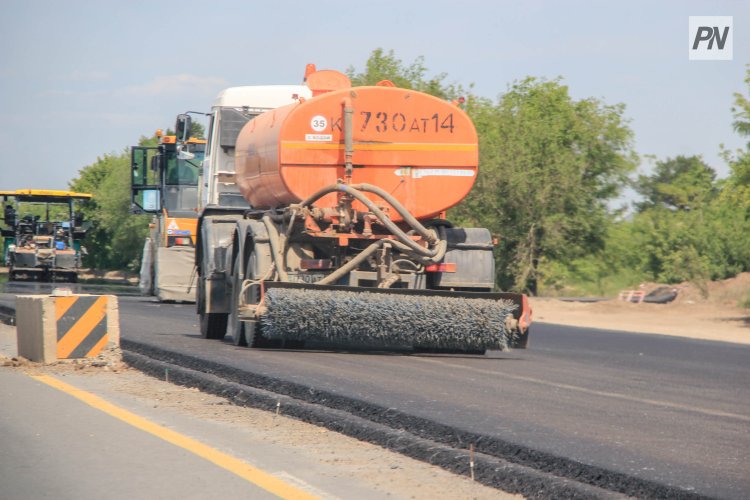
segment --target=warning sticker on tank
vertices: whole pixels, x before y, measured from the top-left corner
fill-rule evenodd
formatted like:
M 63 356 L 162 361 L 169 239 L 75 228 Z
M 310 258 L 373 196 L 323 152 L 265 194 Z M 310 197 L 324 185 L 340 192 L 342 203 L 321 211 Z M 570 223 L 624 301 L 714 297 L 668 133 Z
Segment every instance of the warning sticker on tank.
M 321 115 L 315 115 L 311 120 L 310 125 L 312 129 L 316 132 L 321 132 L 326 129 L 328 123 L 325 117 Z
M 333 140 L 332 134 L 305 134 L 305 140 L 309 142 L 328 142 Z
M 433 176 L 469 177 L 474 177 L 474 170 L 458 169 L 448 169 L 426 168 L 416 168 L 406 167 L 395 171 L 395 175 L 402 176 L 411 177 L 416 179 L 424 177 Z

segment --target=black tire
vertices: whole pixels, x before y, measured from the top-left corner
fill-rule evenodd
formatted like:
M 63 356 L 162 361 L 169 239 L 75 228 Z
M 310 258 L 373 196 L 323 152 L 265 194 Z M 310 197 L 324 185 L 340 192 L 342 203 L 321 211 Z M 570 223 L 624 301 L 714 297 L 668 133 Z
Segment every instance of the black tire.
M 252 348 L 258 348 L 281 347 L 281 340 L 270 340 L 263 336 L 262 328 L 262 324 L 256 320 L 251 322 L 246 322 L 244 331 L 248 346 Z M 254 248 L 249 257 L 246 269 L 246 275 L 248 279 L 256 279 L 253 273 L 255 256 Z M 251 304 L 256 304 L 260 302 L 260 292 L 258 287 L 250 287 L 248 302 Z
M 232 289 L 229 320 L 229 327 L 230 333 L 233 339 L 233 344 L 237 346 L 248 346 L 245 331 L 245 322 L 238 320 L 238 313 L 240 290 L 243 278 L 240 265 L 242 261 L 239 250 L 235 257 L 232 275 Z
M 224 339 L 227 329 L 228 313 L 205 313 L 205 292 L 203 280 L 199 279 L 196 302 L 198 311 L 201 335 L 203 338 L 219 340 Z
M 515 337 L 513 345 L 511 347 L 514 349 L 524 349 L 528 348 L 529 344 L 529 338 L 530 328 L 529 327 L 522 333 L 517 331 Z
M 224 339 L 227 330 L 228 314 L 226 313 L 201 313 L 199 316 L 201 333 L 203 338 L 218 340 Z

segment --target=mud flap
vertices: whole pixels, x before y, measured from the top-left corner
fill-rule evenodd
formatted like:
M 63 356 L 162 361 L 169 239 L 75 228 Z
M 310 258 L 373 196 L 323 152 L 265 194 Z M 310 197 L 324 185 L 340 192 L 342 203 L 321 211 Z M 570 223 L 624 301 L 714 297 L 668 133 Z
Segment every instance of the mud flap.
M 156 253 L 154 292 L 160 301 L 172 301 L 195 302 L 197 282 L 197 277 L 194 271 L 194 249 L 190 247 L 173 247 L 167 248 L 159 247 Z

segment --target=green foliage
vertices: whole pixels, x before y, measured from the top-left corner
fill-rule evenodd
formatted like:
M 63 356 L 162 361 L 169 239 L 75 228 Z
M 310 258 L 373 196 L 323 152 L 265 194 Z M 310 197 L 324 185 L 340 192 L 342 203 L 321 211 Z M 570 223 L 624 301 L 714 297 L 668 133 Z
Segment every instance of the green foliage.
M 465 93 L 463 88 L 458 85 L 445 83 L 447 73 L 441 73 L 431 78 L 427 76 L 428 70 L 424 63 L 424 57 L 418 57 L 412 64 L 406 65 L 396 57 L 393 50 L 386 52 L 381 48 L 376 48 L 366 62 L 364 71 L 358 73 L 352 65 L 345 71 L 351 80 L 353 86 L 369 86 L 374 85 L 383 80 L 391 80 L 397 87 L 418 90 L 445 99 L 454 99 Z
M 583 294 L 612 295 L 619 289 L 630 288 L 645 280 L 666 283 L 692 282 L 706 295 L 708 280 L 726 279 L 750 269 L 750 142 L 746 150 L 724 155 L 732 169 L 729 179 L 716 180 L 714 170 L 699 157 L 679 156 L 657 162 L 651 175 L 640 175 L 636 189 L 645 199 L 637 205 L 638 212 L 627 219 L 613 220 L 604 226 L 603 247 L 593 246 L 590 252 L 571 258 L 548 252 L 538 262 L 544 293 L 571 295 Z M 735 131 L 750 138 L 750 98 L 738 93 L 735 97 Z M 750 70 L 746 82 L 750 88 Z M 565 183 L 562 190 L 571 189 Z
M 734 93 L 735 101 L 732 110 L 734 114 L 733 126 L 736 132 L 749 140 L 744 150 L 738 151 L 736 156 L 732 156 L 727 150 L 724 155 L 731 168 L 731 173 L 726 190 L 731 192 L 730 196 L 747 212 L 750 205 L 750 65 L 748 65 L 745 81 L 748 88 L 748 96 L 738 93 Z
M 192 120 L 188 137 L 199 139 L 205 139 L 205 128 L 202 124 Z
M 739 92 L 734 94 L 735 102 L 732 111 L 734 115 L 734 119 L 733 126 L 735 131 L 742 136 L 750 138 L 750 65 L 749 64 L 744 81 L 748 88 L 749 93 L 748 97 Z M 750 141 L 747 145 L 747 149 L 750 150 Z
M 606 105 L 595 99 L 573 100 L 560 80 L 550 81 L 528 78 L 513 85 L 497 104 L 481 99 L 470 99 L 467 109 L 478 131 L 480 146 L 480 173 L 473 191 L 450 215 L 464 224 L 486 227 L 501 237 L 502 243 L 497 253 L 498 280 L 501 287 L 536 292 L 537 280 L 545 278 L 545 266 L 553 262 L 568 263 L 603 249 L 607 227 L 611 221 L 606 202 L 618 194 L 635 166 L 636 156 L 632 148 L 632 133 L 623 120 L 624 106 Z
M 714 182 L 716 175 L 715 171 L 710 167 L 698 156 L 678 156 L 674 158 L 656 162 L 655 173 L 650 176 L 640 175 L 635 190 L 646 199 L 637 205 L 640 211 L 659 206 L 681 210 L 688 210 L 698 208 L 712 198 L 715 193 Z
M 69 182 L 72 190 L 92 193 L 94 197 L 83 210 L 86 219 L 92 223 L 92 228 L 88 233 L 84 243 L 89 253 L 85 258 L 85 265 L 99 269 L 137 269 L 139 264 L 144 239 L 147 233 L 150 216 L 134 216 L 129 213 L 130 203 L 130 151 L 125 151 L 119 154 L 108 154 L 98 158 L 96 162 L 81 169 L 78 177 Z

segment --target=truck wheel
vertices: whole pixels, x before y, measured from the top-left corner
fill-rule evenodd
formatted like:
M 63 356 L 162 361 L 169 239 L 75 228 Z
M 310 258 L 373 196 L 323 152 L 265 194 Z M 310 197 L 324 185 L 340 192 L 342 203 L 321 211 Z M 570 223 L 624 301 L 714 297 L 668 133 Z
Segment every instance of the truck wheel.
M 198 309 L 201 334 L 203 338 L 221 340 L 226 335 L 228 315 L 225 313 L 209 313 L 205 312 L 205 292 L 203 279 L 199 279 L 197 294 L 197 305 Z
M 225 337 L 227 328 L 228 314 L 224 313 L 201 313 L 199 316 L 201 333 L 203 338 L 220 340 Z
M 282 344 L 278 341 L 272 341 L 263 336 L 261 322 L 256 321 L 252 322 L 246 322 L 244 331 L 248 346 L 252 348 L 259 348 L 278 347 Z M 255 262 L 258 258 L 255 249 L 250 255 L 246 273 L 248 279 L 256 279 L 259 277 L 254 275 L 252 270 L 256 268 Z M 250 287 L 248 301 L 251 304 L 258 304 L 261 299 L 259 287 Z
M 238 313 L 240 293 L 240 289 L 242 285 L 243 279 L 240 266 L 241 260 L 240 252 L 238 251 L 235 257 L 232 275 L 232 297 L 230 307 L 229 325 L 234 345 L 239 346 L 247 346 L 245 331 L 245 326 L 244 322 L 238 319 Z

